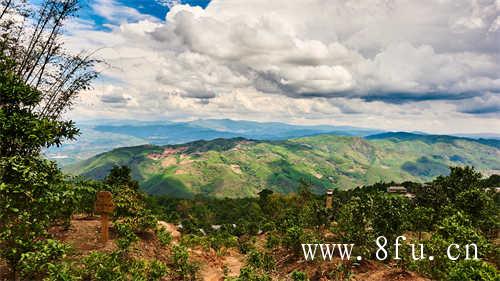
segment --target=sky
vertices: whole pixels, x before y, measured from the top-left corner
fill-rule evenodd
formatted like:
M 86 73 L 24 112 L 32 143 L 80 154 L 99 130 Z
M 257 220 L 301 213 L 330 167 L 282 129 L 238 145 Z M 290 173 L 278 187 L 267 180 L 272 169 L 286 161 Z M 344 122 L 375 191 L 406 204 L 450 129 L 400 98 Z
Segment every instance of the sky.
M 388 130 L 421 131 L 433 133 L 500 133 L 500 0 L 342 0 L 215 0 L 211 1 L 165 0 L 90 0 L 83 7 L 79 17 L 67 23 L 66 48 L 75 51 L 85 50 L 96 51 L 96 56 L 107 63 L 98 66 L 101 76 L 89 91 L 82 94 L 69 117 L 79 120 L 93 119 L 188 120 L 203 118 L 225 118 L 260 121 L 278 121 L 296 124 L 317 124 L 346 125 Z

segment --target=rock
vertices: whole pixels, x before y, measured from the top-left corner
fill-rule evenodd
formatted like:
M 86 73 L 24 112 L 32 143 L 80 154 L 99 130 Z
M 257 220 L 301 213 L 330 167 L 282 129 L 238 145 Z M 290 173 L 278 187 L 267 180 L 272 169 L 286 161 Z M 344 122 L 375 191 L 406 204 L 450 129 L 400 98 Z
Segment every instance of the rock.
M 174 224 L 169 223 L 162 221 L 158 221 L 158 226 L 163 228 L 168 231 L 172 235 L 173 239 L 177 240 L 180 239 L 181 235 L 181 233 L 179 232 Z

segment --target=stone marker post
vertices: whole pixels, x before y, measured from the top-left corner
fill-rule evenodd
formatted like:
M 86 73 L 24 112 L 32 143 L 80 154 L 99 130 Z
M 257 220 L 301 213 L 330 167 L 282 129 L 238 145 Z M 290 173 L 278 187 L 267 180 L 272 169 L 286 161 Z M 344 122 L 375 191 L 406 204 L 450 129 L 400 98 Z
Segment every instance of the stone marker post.
M 332 209 L 333 205 L 333 191 L 334 190 L 330 189 L 328 191 L 327 189 L 326 196 L 326 208 L 328 209 Z
M 107 191 L 100 191 L 96 193 L 95 212 L 101 215 L 101 238 L 102 242 L 106 243 L 109 238 L 109 215 L 114 211 L 115 207 L 112 197 L 111 192 Z

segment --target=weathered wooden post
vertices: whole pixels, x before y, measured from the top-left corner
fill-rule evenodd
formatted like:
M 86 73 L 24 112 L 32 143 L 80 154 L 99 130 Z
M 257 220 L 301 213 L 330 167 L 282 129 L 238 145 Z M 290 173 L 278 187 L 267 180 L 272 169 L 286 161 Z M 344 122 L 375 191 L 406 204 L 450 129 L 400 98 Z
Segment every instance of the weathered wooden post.
M 99 213 L 101 217 L 101 236 L 102 242 L 106 243 L 109 238 L 109 215 L 114 211 L 115 207 L 112 197 L 112 193 L 108 191 L 99 191 L 96 195 L 95 209 L 96 213 Z
M 333 205 L 333 191 L 334 190 L 331 189 L 327 190 L 326 195 L 326 209 L 332 209 Z

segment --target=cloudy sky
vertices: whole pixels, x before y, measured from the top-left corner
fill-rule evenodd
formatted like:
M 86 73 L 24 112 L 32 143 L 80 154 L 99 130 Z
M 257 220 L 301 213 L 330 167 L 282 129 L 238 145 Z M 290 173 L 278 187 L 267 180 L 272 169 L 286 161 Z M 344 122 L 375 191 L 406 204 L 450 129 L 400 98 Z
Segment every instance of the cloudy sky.
M 197 1 L 165 0 L 91 0 L 83 9 L 81 17 L 68 25 L 67 47 L 74 50 L 97 50 L 97 55 L 108 63 L 99 67 L 102 75 L 91 91 L 82 95 L 71 116 L 76 119 L 114 118 L 152 120 L 185 120 L 201 118 L 226 118 L 265 121 L 280 121 L 298 124 L 328 124 L 411 131 L 416 130 L 439 133 L 500 133 L 500 0 L 299 0 L 201 0 Z

